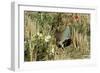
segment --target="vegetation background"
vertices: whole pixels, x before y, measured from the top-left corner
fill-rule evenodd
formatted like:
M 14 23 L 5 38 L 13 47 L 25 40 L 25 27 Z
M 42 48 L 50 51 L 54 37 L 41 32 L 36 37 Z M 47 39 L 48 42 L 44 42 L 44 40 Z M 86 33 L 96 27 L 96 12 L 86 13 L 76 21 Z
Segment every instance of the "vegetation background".
M 25 11 L 24 14 L 24 61 L 38 61 L 55 60 L 59 60 L 76 59 L 81 59 L 90 58 L 90 14 L 84 13 L 65 13 L 49 12 L 41 12 Z M 63 32 L 66 26 L 70 28 L 70 32 L 72 41 L 70 46 L 63 48 L 65 49 L 59 48 L 57 47 L 56 42 L 55 34 L 56 30 L 60 30 L 58 31 Z

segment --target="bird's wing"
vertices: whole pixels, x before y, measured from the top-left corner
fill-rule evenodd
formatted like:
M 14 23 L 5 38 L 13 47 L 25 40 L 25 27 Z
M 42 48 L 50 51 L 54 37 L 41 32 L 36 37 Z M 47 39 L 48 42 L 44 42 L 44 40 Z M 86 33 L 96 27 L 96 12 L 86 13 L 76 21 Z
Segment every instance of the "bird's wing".
M 70 28 L 68 27 L 67 26 L 63 32 L 62 39 L 63 40 L 71 38 L 70 37 Z

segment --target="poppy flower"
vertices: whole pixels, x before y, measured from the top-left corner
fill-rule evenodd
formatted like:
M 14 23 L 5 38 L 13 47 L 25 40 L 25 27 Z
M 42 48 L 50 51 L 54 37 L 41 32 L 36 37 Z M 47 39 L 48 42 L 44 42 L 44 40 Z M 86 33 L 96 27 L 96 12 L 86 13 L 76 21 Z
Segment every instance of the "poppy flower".
M 79 16 L 77 15 L 73 17 L 73 19 L 78 21 L 79 20 Z
M 79 19 L 79 17 L 77 16 L 75 16 L 75 19 Z

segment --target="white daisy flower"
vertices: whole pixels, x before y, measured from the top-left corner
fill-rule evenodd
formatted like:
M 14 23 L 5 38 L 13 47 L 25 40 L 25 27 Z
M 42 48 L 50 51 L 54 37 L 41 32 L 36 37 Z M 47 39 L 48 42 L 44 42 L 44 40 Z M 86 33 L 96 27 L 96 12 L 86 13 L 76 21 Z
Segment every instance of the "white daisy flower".
M 49 42 L 49 41 L 51 37 L 50 35 L 49 35 L 45 37 L 45 42 Z
M 37 32 L 37 35 L 40 37 L 44 36 L 40 33 L 38 32 Z
M 38 37 L 40 33 L 38 31 L 37 33 Z
M 49 35 L 45 37 L 47 38 L 45 39 L 50 39 L 52 37 Z
M 49 42 L 49 40 L 47 39 L 45 39 L 45 42 Z

